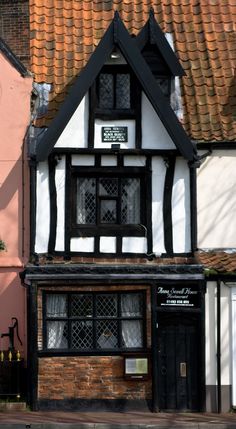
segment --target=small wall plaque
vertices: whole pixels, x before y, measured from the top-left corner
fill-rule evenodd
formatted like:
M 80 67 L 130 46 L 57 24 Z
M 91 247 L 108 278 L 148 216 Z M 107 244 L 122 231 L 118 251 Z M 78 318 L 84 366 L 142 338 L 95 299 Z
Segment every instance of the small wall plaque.
M 102 127 L 102 142 L 105 143 L 127 143 L 128 141 L 128 127 L 126 126 L 114 126 L 110 127 Z
M 132 379 L 144 379 L 148 377 L 149 373 L 149 361 L 148 357 L 144 356 L 142 357 L 137 356 L 134 356 L 130 357 L 125 357 L 124 360 L 124 374 L 125 378 Z

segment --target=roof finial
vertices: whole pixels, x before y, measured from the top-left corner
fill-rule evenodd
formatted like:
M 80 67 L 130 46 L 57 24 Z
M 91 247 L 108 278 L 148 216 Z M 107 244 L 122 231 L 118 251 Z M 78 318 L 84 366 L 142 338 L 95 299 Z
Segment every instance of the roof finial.
M 150 18 L 154 18 L 154 10 L 152 6 L 150 7 L 149 16 Z

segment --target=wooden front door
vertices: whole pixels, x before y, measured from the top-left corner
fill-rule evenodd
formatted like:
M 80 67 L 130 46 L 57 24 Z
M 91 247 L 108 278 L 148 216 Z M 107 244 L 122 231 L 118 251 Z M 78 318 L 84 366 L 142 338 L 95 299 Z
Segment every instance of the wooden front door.
M 192 316 L 186 316 L 180 314 L 178 315 L 162 315 L 158 323 L 158 377 L 159 405 L 161 410 L 188 411 L 199 411 L 200 403 L 200 381 L 201 361 L 200 344 L 199 339 L 200 331 L 197 319 Z

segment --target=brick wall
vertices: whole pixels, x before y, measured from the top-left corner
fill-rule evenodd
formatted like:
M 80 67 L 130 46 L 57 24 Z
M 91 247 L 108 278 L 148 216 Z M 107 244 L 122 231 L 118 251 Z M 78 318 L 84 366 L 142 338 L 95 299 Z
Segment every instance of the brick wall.
M 68 357 L 45 357 L 39 359 L 39 371 L 38 396 L 39 400 L 52 400 L 81 399 L 125 399 L 130 400 L 151 399 L 151 380 L 143 381 L 124 380 L 123 373 L 123 357 L 119 356 L 74 357 L 70 356 Z
M 124 380 L 123 371 L 123 356 L 74 356 L 62 357 L 57 356 L 53 357 L 40 357 L 38 361 L 39 365 L 38 382 L 38 400 L 51 400 L 84 399 L 115 399 L 146 400 L 151 398 L 151 380 L 142 381 Z M 150 288 L 144 285 L 130 286 L 116 285 L 108 286 L 80 286 L 68 287 L 62 286 L 50 287 L 44 286 L 38 290 L 38 349 L 42 351 L 42 290 L 59 291 L 67 291 L 72 290 L 75 292 L 81 291 L 85 292 L 92 291 L 107 291 L 146 290 L 147 302 L 147 344 L 150 349 L 151 343 L 151 319 Z
M 29 68 L 30 53 L 29 50 L 29 0 L 0 0 L 0 36 L 7 44 L 13 52 L 26 67 Z

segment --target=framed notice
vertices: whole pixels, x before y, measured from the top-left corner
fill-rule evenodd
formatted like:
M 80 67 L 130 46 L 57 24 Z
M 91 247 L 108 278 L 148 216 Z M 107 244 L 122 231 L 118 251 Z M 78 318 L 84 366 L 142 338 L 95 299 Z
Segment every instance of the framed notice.
M 127 379 L 143 379 L 148 378 L 149 372 L 149 360 L 147 356 L 125 356 L 124 359 L 124 377 Z
M 198 286 L 194 285 L 184 286 L 162 285 L 157 288 L 157 305 L 161 307 L 175 307 L 175 306 L 179 307 L 200 308 L 201 298 L 201 294 Z
M 127 143 L 128 141 L 128 127 L 126 126 L 113 126 L 107 127 L 109 126 L 103 126 L 101 132 L 102 130 L 102 142 L 105 143 Z

